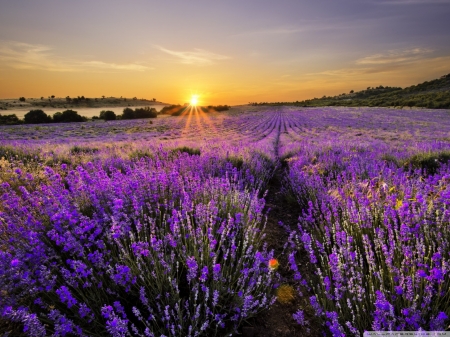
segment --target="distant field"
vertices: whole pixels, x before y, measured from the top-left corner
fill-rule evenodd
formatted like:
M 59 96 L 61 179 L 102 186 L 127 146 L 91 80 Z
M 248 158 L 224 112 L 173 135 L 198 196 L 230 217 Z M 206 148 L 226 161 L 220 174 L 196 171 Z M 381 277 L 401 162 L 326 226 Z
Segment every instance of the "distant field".
M 450 110 L 402 110 L 382 108 L 319 108 L 239 106 L 222 113 L 204 113 L 199 110 L 178 118 L 166 115 L 151 119 L 30 125 L 0 126 L 0 304 L 0 332 L 36 336 L 62 333 L 95 336 L 223 336 L 251 331 L 258 336 L 300 336 L 335 335 L 359 336 L 366 330 L 443 330 L 450 324 Z

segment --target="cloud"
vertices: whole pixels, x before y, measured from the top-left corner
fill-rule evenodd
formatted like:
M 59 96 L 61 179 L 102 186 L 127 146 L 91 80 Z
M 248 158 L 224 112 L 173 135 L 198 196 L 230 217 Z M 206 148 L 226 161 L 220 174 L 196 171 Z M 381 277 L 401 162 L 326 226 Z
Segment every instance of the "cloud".
M 58 72 L 70 72 L 87 70 L 92 71 L 143 71 L 153 69 L 148 67 L 134 63 L 124 64 L 109 63 L 100 61 L 83 61 L 71 59 L 67 59 L 56 55 L 52 52 L 52 48 L 44 45 L 31 44 L 12 41 L 0 41 L 0 63 L 4 66 L 11 67 L 17 69 L 27 69 L 42 70 Z
M 421 74 L 426 78 L 431 74 L 442 75 L 450 71 L 450 55 L 435 57 L 420 57 L 415 58 L 412 56 L 408 58 L 405 56 L 386 57 L 387 54 L 378 54 L 361 59 L 355 62 L 353 67 L 349 67 L 337 69 L 333 69 L 315 73 L 304 74 L 306 79 L 315 79 L 320 78 L 332 82 L 340 83 L 353 81 L 366 82 L 370 79 L 379 78 L 384 80 L 388 74 L 390 79 L 399 78 L 405 78 L 409 76 Z M 402 61 L 403 57 L 408 61 Z M 357 62 L 361 60 L 366 60 L 363 62 Z M 414 55 L 414 52 L 407 55 Z
M 83 62 L 82 65 L 89 67 L 101 69 L 109 69 L 120 70 L 139 71 L 144 71 L 150 69 L 149 67 L 137 64 L 123 64 L 107 63 L 99 61 L 90 61 L 88 62 Z
M 205 50 L 199 49 L 194 49 L 194 51 L 176 51 L 170 50 L 160 46 L 155 46 L 160 50 L 170 55 L 177 57 L 181 63 L 185 64 L 200 65 L 209 65 L 213 64 L 217 61 L 228 59 L 230 58 L 227 56 L 216 54 Z
M 306 22 L 301 25 L 291 26 L 281 26 L 261 29 L 259 30 L 247 31 L 235 34 L 232 36 L 241 37 L 250 37 L 262 35 L 264 36 L 271 35 L 277 36 L 282 35 L 289 35 L 299 33 L 309 32 L 316 31 L 325 31 L 330 30 L 341 29 L 346 28 L 346 25 L 330 24 L 314 21 L 309 21 L 311 22 Z
M 355 64 L 362 65 L 381 65 L 398 63 L 413 62 L 423 58 L 427 54 L 433 52 L 433 50 L 424 48 L 414 48 L 416 49 L 402 50 L 396 50 L 390 51 L 384 54 L 377 54 L 365 57 L 357 60 Z

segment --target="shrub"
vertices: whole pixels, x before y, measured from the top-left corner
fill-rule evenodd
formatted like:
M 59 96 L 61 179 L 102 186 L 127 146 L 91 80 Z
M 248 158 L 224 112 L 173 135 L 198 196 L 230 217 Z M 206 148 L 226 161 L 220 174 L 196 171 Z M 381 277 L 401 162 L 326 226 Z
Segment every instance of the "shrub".
M 84 146 L 74 146 L 69 150 L 70 154 L 88 154 L 97 153 L 99 150 L 97 148 L 93 148 Z
M 25 123 L 29 124 L 33 124 L 50 123 L 52 120 L 51 116 L 48 115 L 43 111 L 39 109 L 37 110 L 32 110 L 25 114 L 24 119 Z
M 70 110 L 66 110 L 61 113 L 62 112 L 56 112 L 53 116 L 53 121 L 57 123 L 82 122 L 88 121 L 87 120 L 87 118 L 79 115 L 77 111 Z
M 289 182 L 298 195 L 304 211 L 299 219 L 298 232 L 291 232 L 290 242 L 293 249 L 289 256 L 291 268 L 296 273 L 296 279 L 311 292 L 310 305 L 325 329 L 332 335 L 360 336 L 366 330 L 444 330 L 450 313 L 446 302 L 440 299 L 450 296 L 450 282 L 446 265 L 450 247 L 447 233 L 450 219 L 448 194 L 449 189 L 448 168 L 427 177 L 422 176 L 419 171 L 400 170 L 394 165 L 386 165 L 386 161 L 397 163 L 402 162 L 389 154 L 381 160 L 369 153 L 361 153 L 357 156 L 348 157 L 345 171 L 336 172 L 336 176 L 323 179 L 318 171 L 319 167 L 325 168 L 333 165 L 333 156 L 319 157 L 312 170 L 301 160 L 290 165 Z M 307 280 L 300 275 L 296 258 L 307 253 L 312 276 Z M 420 167 L 432 157 L 419 154 L 407 159 L 411 163 L 416 163 Z M 307 203 L 299 196 L 310 190 L 316 197 L 309 197 Z M 340 154 L 345 158 L 346 151 Z
M 105 121 L 112 120 L 116 120 L 116 113 L 115 115 L 114 111 L 108 110 L 102 110 L 100 113 L 100 114 L 99 118 L 105 120 Z
M 156 109 L 147 107 L 143 108 L 137 108 L 134 110 L 130 108 L 125 108 L 121 117 L 121 119 L 136 119 L 151 118 L 155 118 L 157 117 L 157 113 Z
M 4 319 L 22 322 L 27 333 L 34 336 L 55 335 L 123 336 L 128 335 L 165 336 L 214 336 L 236 331 L 241 322 L 269 305 L 274 298 L 270 293 L 275 273 L 268 269 L 268 262 L 273 256 L 262 248 L 263 210 L 264 203 L 256 194 L 241 190 L 233 180 L 226 177 L 208 178 L 201 172 L 191 172 L 187 180 L 174 169 L 184 163 L 178 158 L 172 169 L 170 163 L 138 162 L 132 169 L 133 174 L 112 169 L 107 173 L 100 165 L 88 164 L 68 173 L 65 166 L 59 175 L 49 168 L 44 169 L 50 183 L 30 193 L 23 189 L 16 192 L 6 184 L 0 185 L 0 192 L 5 201 L 2 206 L 2 218 L 9 224 L 9 235 L 0 245 L 8 248 L 0 252 L 1 289 L 9 296 L 0 298 L 0 310 Z
M 411 168 L 414 169 L 420 169 L 424 173 L 431 174 L 435 174 L 440 167 L 450 161 L 450 151 L 443 151 L 441 152 L 424 152 L 415 154 L 401 161 L 403 167 L 407 169 Z
M 168 114 L 174 116 L 179 116 L 185 111 L 187 107 L 186 106 L 176 105 L 169 105 L 171 106 L 166 106 L 161 109 L 160 112 L 162 114 Z
M 16 115 L 17 114 L 1 115 L 0 113 L 0 125 L 15 125 L 20 124 L 22 123 Z
M 134 119 L 134 113 L 133 109 L 129 108 L 125 108 L 123 111 L 123 113 L 121 117 L 121 119 Z
M 192 156 L 193 155 L 200 155 L 201 152 L 200 149 L 187 147 L 188 146 L 182 146 L 184 147 L 179 147 L 172 150 L 172 152 L 177 153 L 186 153 Z
M 211 106 L 206 107 L 210 110 L 217 111 L 217 112 L 226 111 L 230 109 L 231 108 L 227 105 L 223 105 L 213 106 L 209 105 Z
M 0 145 L 0 159 L 4 158 L 12 162 L 13 161 L 20 161 L 25 164 L 26 164 L 33 161 L 38 161 L 39 157 L 39 151 L 38 151 L 17 147 Z

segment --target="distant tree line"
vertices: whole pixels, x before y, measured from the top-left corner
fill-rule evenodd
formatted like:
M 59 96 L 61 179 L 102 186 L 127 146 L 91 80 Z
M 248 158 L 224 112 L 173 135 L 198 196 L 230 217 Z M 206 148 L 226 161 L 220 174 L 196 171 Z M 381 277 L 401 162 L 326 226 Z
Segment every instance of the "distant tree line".
M 123 110 L 123 114 L 120 116 L 120 119 L 135 119 L 152 118 L 156 118 L 158 113 L 157 112 L 155 108 L 146 107 L 144 108 L 135 108 L 137 109 L 126 108 Z
M 24 117 L 24 120 L 20 120 L 15 114 L 7 115 L 0 115 L 0 125 L 31 124 L 56 123 L 86 122 L 88 118 L 77 114 L 78 112 L 70 109 L 62 112 L 56 112 L 53 116 L 47 115 L 43 110 L 37 109 L 29 111 Z M 91 118 L 94 120 L 102 119 L 106 121 L 121 120 L 155 118 L 159 115 L 155 108 L 146 107 L 133 109 L 128 107 L 123 110 L 122 115 L 116 115 L 114 111 L 108 110 L 102 110 L 99 115 Z M 173 105 L 163 107 L 159 113 L 164 114 L 169 114 L 173 116 L 180 116 L 189 106 Z M 206 107 L 199 107 L 203 112 L 222 111 L 230 110 L 228 105 L 223 105 L 213 106 L 211 105 Z
M 6 125 L 29 124 L 57 123 L 84 122 L 88 120 L 86 117 L 79 115 L 77 111 L 70 110 L 66 110 L 62 112 L 56 112 L 53 116 L 47 115 L 43 110 L 37 109 L 29 111 L 25 116 L 23 120 L 21 120 L 14 114 L 7 115 L 3 116 L 0 113 L 0 125 Z
M 25 116 L 23 120 L 20 120 L 15 114 L 5 115 L 0 115 L 0 125 L 34 124 L 55 123 L 86 122 L 89 118 L 79 115 L 77 111 L 71 110 L 66 110 L 62 112 L 56 112 L 53 116 L 47 115 L 43 110 L 37 109 L 29 111 Z M 126 107 L 121 115 L 116 115 L 114 111 L 108 110 L 102 110 L 99 115 L 92 118 L 94 120 L 102 119 L 106 121 L 117 120 L 152 118 L 156 118 L 158 114 L 157 110 L 154 108 L 144 107 L 146 108 L 140 108 L 132 109 Z
M 174 116 L 179 116 L 188 108 L 187 104 L 186 106 L 178 105 L 170 105 L 162 108 L 160 112 L 162 114 L 168 114 Z
M 4 115 L 0 114 L 0 125 L 13 125 L 20 124 L 21 122 L 15 114 Z
M 220 105 L 214 106 L 210 105 L 206 107 L 210 110 L 211 110 L 219 112 L 224 111 L 226 111 L 230 109 L 230 106 L 226 105 Z

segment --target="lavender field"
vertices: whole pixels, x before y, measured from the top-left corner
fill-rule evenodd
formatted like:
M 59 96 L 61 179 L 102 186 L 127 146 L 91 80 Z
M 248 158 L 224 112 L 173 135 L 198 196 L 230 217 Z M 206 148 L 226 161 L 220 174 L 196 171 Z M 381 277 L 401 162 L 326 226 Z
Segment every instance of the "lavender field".
M 365 330 L 444 330 L 450 325 L 450 112 L 446 110 L 407 110 L 368 108 L 239 107 L 224 113 L 205 114 L 194 109 L 187 116 L 136 120 L 58 124 L 0 126 L 0 332 L 5 336 L 128 336 L 230 336 L 239 333 L 242 326 L 281 299 L 277 289 L 286 285 L 295 289 L 295 297 L 302 300 L 288 318 L 300 335 L 360 336 Z M 266 237 L 267 218 L 271 215 L 265 201 L 276 193 L 296 217 L 293 225 L 282 216 L 278 220 L 282 251 L 274 252 Z M 280 181 L 280 187 L 273 185 L 274 178 Z M 281 262 L 275 269 L 274 259 Z

